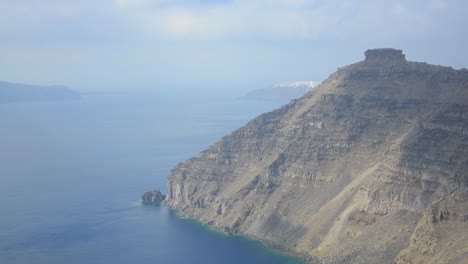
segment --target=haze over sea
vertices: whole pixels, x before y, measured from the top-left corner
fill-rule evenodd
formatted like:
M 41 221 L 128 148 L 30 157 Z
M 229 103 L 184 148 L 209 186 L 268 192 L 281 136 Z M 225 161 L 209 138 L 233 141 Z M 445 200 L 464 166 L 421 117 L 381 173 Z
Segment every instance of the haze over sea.
M 298 260 L 272 252 L 257 242 L 238 237 L 227 237 L 211 231 L 196 223 L 179 218 L 167 208 L 141 205 L 139 199 L 143 192 L 155 187 L 160 187 L 165 191 L 165 182 L 171 168 L 181 161 L 197 153 L 260 113 L 274 109 L 285 102 L 269 102 L 237 100 L 230 96 L 201 95 L 182 97 L 171 94 L 151 94 L 140 93 L 96 93 L 84 94 L 82 100 L 63 102 L 20 103 L 0 105 L 0 264 L 33 263 L 205 263 L 299 263 Z

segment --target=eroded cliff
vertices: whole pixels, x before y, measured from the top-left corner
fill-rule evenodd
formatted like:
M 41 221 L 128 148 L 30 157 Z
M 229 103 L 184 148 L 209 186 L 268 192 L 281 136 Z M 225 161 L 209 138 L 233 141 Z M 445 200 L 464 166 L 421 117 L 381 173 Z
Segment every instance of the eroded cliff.
M 178 210 L 181 215 L 193 218 L 228 233 L 239 233 L 263 240 L 284 250 L 306 255 L 313 261 L 335 263 L 459 263 L 468 260 L 468 71 L 407 61 L 400 50 L 379 49 L 366 51 L 366 60 L 339 69 L 314 90 L 275 111 L 261 115 L 194 157 L 176 166 L 169 177 L 166 204 Z

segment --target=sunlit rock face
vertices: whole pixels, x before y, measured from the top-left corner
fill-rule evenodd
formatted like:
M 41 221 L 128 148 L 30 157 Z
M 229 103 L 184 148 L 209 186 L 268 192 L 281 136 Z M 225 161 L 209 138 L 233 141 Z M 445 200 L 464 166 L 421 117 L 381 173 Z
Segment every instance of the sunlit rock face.
M 468 258 L 468 71 L 407 61 L 401 50 L 378 49 L 365 51 L 366 60 L 341 68 L 305 96 L 269 113 L 261 115 L 197 155 L 175 167 L 168 179 L 167 205 L 177 209 L 181 215 L 196 219 L 228 233 L 239 233 L 263 240 L 283 250 L 305 255 L 312 261 L 331 263 L 461 263 Z

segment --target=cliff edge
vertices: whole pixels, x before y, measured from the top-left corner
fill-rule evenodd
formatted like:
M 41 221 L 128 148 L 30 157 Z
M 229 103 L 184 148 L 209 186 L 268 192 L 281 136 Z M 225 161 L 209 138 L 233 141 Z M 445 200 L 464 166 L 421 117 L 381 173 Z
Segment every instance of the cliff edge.
M 468 258 L 468 71 L 416 62 L 408 62 L 401 50 L 387 49 L 366 50 L 364 61 L 343 67 L 305 96 L 269 113 L 261 115 L 192 158 L 177 165 L 168 178 L 168 192 L 165 203 L 184 216 L 193 218 L 228 233 L 239 233 L 265 241 L 283 250 L 307 256 L 311 261 L 331 263 L 465 263 Z

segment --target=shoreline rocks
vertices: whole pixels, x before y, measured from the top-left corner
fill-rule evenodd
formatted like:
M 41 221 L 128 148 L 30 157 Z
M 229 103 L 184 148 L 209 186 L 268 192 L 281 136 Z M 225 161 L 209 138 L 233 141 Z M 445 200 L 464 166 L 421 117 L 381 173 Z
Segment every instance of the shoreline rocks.
M 155 189 L 155 190 L 150 191 L 143 194 L 141 198 L 142 202 L 142 203 L 151 204 L 161 204 L 161 202 L 165 200 L 166 196 L 167 195 L 162 194 L 160 190 L 159 189 Z

